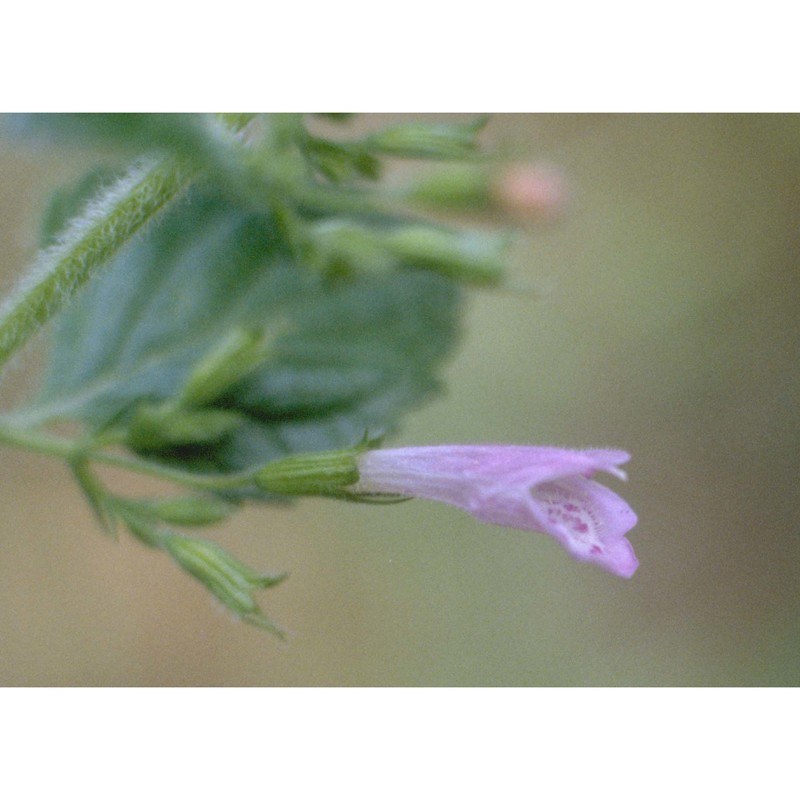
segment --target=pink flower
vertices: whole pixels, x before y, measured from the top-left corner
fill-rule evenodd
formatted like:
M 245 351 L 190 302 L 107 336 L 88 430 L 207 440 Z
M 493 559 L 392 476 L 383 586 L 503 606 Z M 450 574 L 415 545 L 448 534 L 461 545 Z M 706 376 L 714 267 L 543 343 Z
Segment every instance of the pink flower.
M 515 528 L 545 532 L 554 537 L 578 560 L 592 562 L 617 575 L 630 578 L 638 567 L 638 561 L 625 535 L 638 521 L 630 507 L 611 490 L 590 479 L 595 472 L 604 471 L 624 480 L 627 475 L 616 466 L 629 460 L 629 453 L 612 450 L 569 450 L 547 447 L 488 445 L 438 446 L 367 450 L 358 456 L 359 481 L 348 489 L 354 493 L 366 495 L 391 494 L 437 500 L 463 509 L 481 521 Z

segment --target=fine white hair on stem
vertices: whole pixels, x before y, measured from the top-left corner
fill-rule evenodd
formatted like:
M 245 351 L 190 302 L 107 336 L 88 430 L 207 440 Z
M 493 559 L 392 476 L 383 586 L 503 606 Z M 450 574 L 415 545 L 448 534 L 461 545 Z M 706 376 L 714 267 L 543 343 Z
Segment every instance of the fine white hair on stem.
M 30 268 L 21 277 L 16 286 L 0 306 L 0 321 L 33 289 L 45 281 L 48 276 L 56 271 L 58 266 L 84 237 L 96 226 L 109 223 L 109 209 L 115 207 L 121 199 L 129 195 L 132 189 L 145 178 L 154 165 L 152 160 L 142 160 L 133 165 L 126 174 L 122 176 L 96 196 L 90 198 L 80 214 L 71 218 L 54 243 L 39 252 Z M 68 284 L 63 280 L 57 282 L 54 287 L 57 294 L 61 295 L 68 290 Z
M 71 299 L 74 295 L 126 242 L 186 184 L 187 175 L 176 162 L 168 159 L 159 161 L 147 160 L 138 161 L 117 181 L 88 203 L 82 213 L 69 222 L 55 243 L 41 252 L 31 267 L 0 307 L 0 364 L 4 361 Z

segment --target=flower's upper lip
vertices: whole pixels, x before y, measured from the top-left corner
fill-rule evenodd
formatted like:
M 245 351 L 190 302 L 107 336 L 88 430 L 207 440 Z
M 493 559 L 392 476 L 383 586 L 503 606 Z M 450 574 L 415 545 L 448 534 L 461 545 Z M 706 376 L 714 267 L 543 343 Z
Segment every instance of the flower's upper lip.
M 496 475 L 506 483 L 514 482 L 535 484 L 544 481 L 553 480 L 575 474 L 581 474 L 588 478 L 601 470 L 627 481 L 627 474 L 617 466 L 630 460 L 630 453 L 618 450 L 562 450 L 557 448 L 514 445 L 465 445 L 460 455 L 469 462 L 464 466 L 465 473 L 474 470 L 475 477 Z M 443 446 L 448 454 L 456 455 L 454 446 Z

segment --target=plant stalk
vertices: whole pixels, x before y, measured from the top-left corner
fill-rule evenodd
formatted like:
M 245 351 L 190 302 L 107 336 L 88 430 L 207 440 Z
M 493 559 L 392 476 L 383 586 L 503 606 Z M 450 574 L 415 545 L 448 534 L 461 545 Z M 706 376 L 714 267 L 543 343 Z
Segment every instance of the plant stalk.
M 31 273 L 25 277 L 0 310 L 0 366 L 4 363 L 58 312 L 67 305 L 74 295 L 149 221 L 187 186 L 194 171 L 174 159 L 166 158 L 153 164 L 136 166 L 104 195 L 89 205 L 82 216 L 72 222 L 57 244 L 42 252 Z

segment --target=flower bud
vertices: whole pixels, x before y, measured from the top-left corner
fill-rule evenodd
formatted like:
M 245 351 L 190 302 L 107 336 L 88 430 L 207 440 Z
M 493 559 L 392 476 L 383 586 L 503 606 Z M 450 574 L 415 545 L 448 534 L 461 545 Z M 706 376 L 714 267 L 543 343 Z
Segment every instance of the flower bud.
M 217 441 L 241 424 L 241 417 L 237 412 L 220 409 L 209 409 L 187 410 L 168 403 L 159 405 L 140 405 L 129 425 L 127 433 L 127 443 L 132 449 L 141 451 L 156 450 L 185 445 L 201 445 Z
M 238 381 L 259 366 L 267 357 L 269 349 L 264 330 L 237 329 L 221 340 L 195 367 L 189 377 L 181 394 L 180 403 L 186 406 L 202 406 L 210 403 L 222 395 Z
M 406 226 L 386 235 L 384 241 L 390 252 L 411 265 L 434 270 L 464 282 L 479 285 L 498 285 L 502 280 L 504 268 L 501 255 L 507 244 L 507 238 L 478 234 L 472 235 L 466 234 L 458 235 L 438 229 L 422 226 Z
M 488 118 L 482 117 L 468 123 L 411 123 L 398 125 L 379 132 L 367 138 L 364 143 L 367 148 L 375 152 L 408 158 L 460 159 L 471 155 L 477 150 L 477 136 L 485 125 Z
M 368 271 L 391 267 L 395 259 L 387 251 L 376 232 L 369 228 L 346 219 L 335 219 L 309 225 L 309 237 L 313 244 L 314 250 L 313 256 L 320 268 L 329 273 L 346 274 L 363 270 Z
M 487 167 L 471 164 L 456 164 L 434 171 L 427 171 L 412 184 L 405 192 L 405 200 L 431 208 L 459 210 L 466 209 L 487 209 L 490 205 L 490 177 Z
M 554 167 L 540 164 L 515 164 L 507 167 L 492 181 L 491 188 L 492 199 L 502 210 L 522 220 L 537 222 L 553 221 L 563 214 L 567 203 L 567 185 L 563 173 Z
M 196 495 L 167 498 L 151 501 L 148 506 L 149 511 L 159 519 L 167 523 L 185 527 L 201 526 L 220 522 L 232 514 L 236 506 L 219 498 L 208 496 Z

